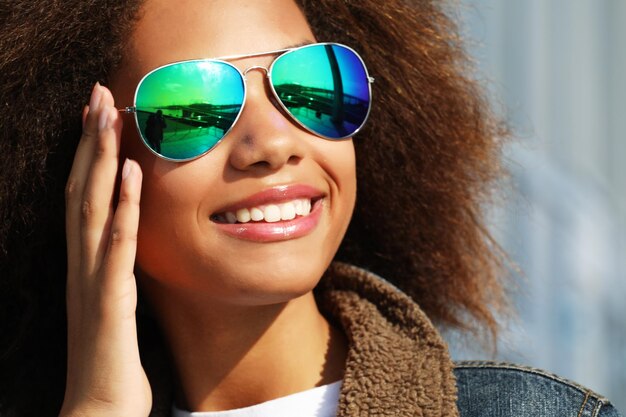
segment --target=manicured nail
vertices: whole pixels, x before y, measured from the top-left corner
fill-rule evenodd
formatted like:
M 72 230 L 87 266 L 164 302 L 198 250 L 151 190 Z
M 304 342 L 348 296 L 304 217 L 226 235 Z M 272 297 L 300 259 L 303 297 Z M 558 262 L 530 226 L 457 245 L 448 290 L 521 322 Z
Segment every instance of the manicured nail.
M 109 128 L 113 128 L 114 123 L 118 116 L 118 112 L 114 108 L 110 108 L 107 113 L 108 117 L 106 118 L 105 127 L 111 129 Z
M 126 158 L 123 166 L 122 173 L 122 179 L 126 179 L 131 172 L 132 170 L 132 164 L 128 158 Z
M 98 126 L 99 130 L 103 130 L 104 128 L 108 126 L 108 120 L 110 116 L 111 110 L 109 107 L 105 106 L 105 107 L 101 109 L 98 119 Z
M 90 111 L 94 111 L 98 109 L 102 96 L 102 90 L 98 81 L 96 83 L 93 88 L 91 96 L 89 105 Z
M 89 105 L 85 105 L 84 107 L 81 115 L 82 127 L 84 129 L 86 121 L 86 118 L 89 111 Z

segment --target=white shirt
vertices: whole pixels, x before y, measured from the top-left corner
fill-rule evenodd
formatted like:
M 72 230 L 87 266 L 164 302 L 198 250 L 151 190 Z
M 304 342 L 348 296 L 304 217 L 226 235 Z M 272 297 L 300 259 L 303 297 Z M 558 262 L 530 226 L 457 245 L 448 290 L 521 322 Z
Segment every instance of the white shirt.
M 204 412 L 189 412 L 173 407 L 173 417 L 292 417 L 296 416 L 301 417 L 335 417 L 337 409 L 341 384 L 342 380 L 332 383 L 272 400 L 259 404 L 247 407 L 232 410 Z

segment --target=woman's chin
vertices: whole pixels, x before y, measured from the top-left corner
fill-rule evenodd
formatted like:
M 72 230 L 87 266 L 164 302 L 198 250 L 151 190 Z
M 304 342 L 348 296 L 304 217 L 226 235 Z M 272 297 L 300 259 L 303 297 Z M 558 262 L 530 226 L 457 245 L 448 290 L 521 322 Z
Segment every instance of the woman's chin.
M 274 262 L 266 262 L 263 267 L 245 262 L 240 262 L 236 268 L 219 268 L 220 274 L 206 272 L 214 269 L 209 267 L 204 271 L 178 271 L 179 274 L 144 271 L 137 273 L 141 287 L 148 286 L 168 294 L 178 293 L 179 296 L 200 299 L 204 298 L 211 304 L 249 306 L 285 303 L 303 296 L 312 291 L 318 283 L 327 268 L 327 262 L 319 262 L 315 263 L 283 258 Z

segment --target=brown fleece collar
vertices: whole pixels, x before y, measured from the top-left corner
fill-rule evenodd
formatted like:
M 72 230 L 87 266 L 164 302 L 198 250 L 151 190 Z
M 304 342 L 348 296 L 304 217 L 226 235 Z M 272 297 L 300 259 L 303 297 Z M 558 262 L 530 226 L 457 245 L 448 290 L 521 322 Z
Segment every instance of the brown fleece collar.
M 354 266 L 340 263 L 333 263 L 316 289 L 316 295 L 320 309 L 342 326 L 350 344 L 340 398 L 337 416 L 415 416 L 432 417 L 437 416 L 454 417 L 459 415 L 456 405 L 456 387 L 452 363 L 445 343 L 431 322 L 415 302 L 392 285 L 374 274 Z

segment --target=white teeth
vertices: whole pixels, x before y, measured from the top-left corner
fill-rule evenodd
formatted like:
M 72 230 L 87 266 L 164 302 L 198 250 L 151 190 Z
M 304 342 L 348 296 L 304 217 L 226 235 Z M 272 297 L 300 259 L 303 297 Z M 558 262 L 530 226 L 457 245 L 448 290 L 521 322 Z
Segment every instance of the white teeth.
M 302 199 L 298 199 L 293 202 L 294 203 L 295 213 L 298 215 L 303 215 L 303 204 Z
M 281 213 L 280 208 L 276 205 L 271 204 L 266 206 L 263 210 L 264 214 L 264 218 L 266 222 L 276 222 L 280 220 L 281 220 Z
M 290 220 L 294 219 L 296 215 L 296 211 L 293 203 L 291 202 L 287 202 L 289 203 L 284 203 L 279 205 L 280 209 L 280 214 L 281 220 Z
M 235 213 L 231 212 L 226 212 L 224 216 L 227 223 L 245 223 L 253 221 L 277 222 L 281 220 L 291 220 L 298 216 L 305 216 L 309 214 L 311 210 L 311 200 L 306 198 L 302 198 L 278 204 L 272 204 L 255 207 L 238 209 Z
M 237 220 L 241 223 L 246 223 L 250 221 L 251 219 L 251 215 L 249 210 L 245 208 L 244 208 L 237 210 L 236 215 Z
M 262 210 L 256 207 L 254 207 L 250 209 L 250 214 L 251 220 L 256 221 L 260 221 L 264 219 L 264 214 Z

